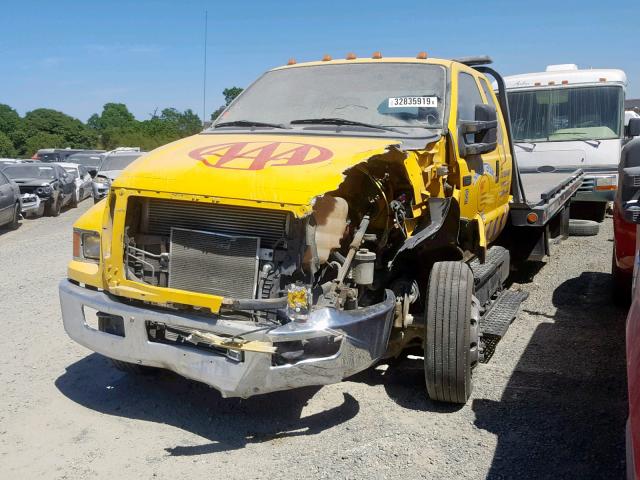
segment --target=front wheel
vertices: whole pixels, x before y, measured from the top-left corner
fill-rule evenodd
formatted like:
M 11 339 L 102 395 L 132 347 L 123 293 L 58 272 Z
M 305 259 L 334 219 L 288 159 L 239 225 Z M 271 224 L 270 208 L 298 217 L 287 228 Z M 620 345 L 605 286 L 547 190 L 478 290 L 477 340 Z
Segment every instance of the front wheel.
M 62 199 L 60 193 L 56 198 L 52 198 L 51 203 L 45 208 L 45 212 L 47 216 L 56 217 L 60 215 L 62 206 Z
M 12 221 L 8 224 L 8 228 L 11 230 L 15 230 L 19 227 L 20 213 L 21 211 L 19 203 L 16 203 L 14 206 L 13 216 Z
M 466 403 L 472 391 L 472 371 L 479 360 L 479 308 L 473 296 L 474 284 L 473 273 L 466 263 L 453 261 L 435 263 L 430 274 L 427 291 L 426 337 L 424 343 L 424 357 L 425 377 L 429 398 L 437 401 L 462 404 Z
M 74 190 L 70 203 L 70 207 L 73 208 L 78 208 L 79 198 L 78 190 Z

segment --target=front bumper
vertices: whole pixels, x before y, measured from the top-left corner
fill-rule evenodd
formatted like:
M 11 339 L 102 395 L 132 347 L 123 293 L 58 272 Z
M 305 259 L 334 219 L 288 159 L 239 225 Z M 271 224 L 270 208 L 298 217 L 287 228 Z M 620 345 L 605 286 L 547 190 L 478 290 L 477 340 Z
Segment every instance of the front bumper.
M 40 207 L 42 201 L 38 195 L 29 193 L 25 193 L 21 195 L 22 213 L 27 213 L 31 211 L 37 211 Z
M 188 378 L 205 383 L 219 390 L 224 397 L 249 397 L 253 395 L 305 386 L 336 383 L 369 367 L 385 353 L 393 320 L 395 297 L 388 289 L 384 302 L 352 311 L 343 311 L 327 308 L 314 311 L 306 323 L 292 322 L 267 331 L 248 333 L 257 327 L 251 323 L 134 306 L 123 303 L 104 293 L 81 287 L 64 279 L 59 286 L 64 327 L 70 337 L 87 348 L 111 358 L 131 363 L 168 369 Z M 322 337 L 337 337 L 340 344 L 336 353 L 328 357 L 303 359 L 295 363 L 275 366 L 270 353 L 244 351 L 242 361 L 235 361 L 225 356 L 184 346 L 170 345 L 150 341 L 147 330 L 147 322 L 155 322 L 178 328 L 199 330 L 225 336 L 244 335 L 246 339 L 273 342 L 275 347 L 280 342 L 302 341 Z M 124 317 L 124 336 L 117 336 L 91 328 L 85 319 L 85 306 L 108 314 Z
M 99 184 L 93 183 L 92 186 L 92 195 L 93 197 L 96 202 L 106 197 L 108 193 L 110 187 L 106 184 L 100 184 L 100 186 L 97 185 Z
M 612 201 L 614 200 L 617 187 L 618 178 L 616 173 L 604 173 L 597 175 L 585 175 L 583 182 L 573 200 L 578 201 L 605 202 Z M 609 185 L 611 183 L 614 185 Z

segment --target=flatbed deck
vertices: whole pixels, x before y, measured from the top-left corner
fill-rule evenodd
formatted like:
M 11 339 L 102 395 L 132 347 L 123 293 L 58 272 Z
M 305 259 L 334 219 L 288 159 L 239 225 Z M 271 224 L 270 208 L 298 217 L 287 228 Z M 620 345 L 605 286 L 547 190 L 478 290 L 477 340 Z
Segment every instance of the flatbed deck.
M 581 185 L 584 175 L 583 170 L 577 170 L 573 172 L 520 173 L 520 198 L 515 198 L 511 206 L 513 223 L 518 226 L 543 226 L 559 211 L 567 205 L 570 199 L 577 191 Z M 531 212 L 536 214 L 536 220 L 532 221 L 528 216 Z

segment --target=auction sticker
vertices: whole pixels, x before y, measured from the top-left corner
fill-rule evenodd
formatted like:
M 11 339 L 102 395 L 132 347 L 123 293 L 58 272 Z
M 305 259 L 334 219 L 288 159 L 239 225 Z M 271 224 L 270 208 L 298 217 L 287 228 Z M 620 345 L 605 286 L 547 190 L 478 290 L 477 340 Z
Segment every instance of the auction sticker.
M 436 96 L 408 96 L 406 97 L 392 97 L 388 99 L 388 107 L 391 108 L 416 107 L 437 107 L 438 99 Z

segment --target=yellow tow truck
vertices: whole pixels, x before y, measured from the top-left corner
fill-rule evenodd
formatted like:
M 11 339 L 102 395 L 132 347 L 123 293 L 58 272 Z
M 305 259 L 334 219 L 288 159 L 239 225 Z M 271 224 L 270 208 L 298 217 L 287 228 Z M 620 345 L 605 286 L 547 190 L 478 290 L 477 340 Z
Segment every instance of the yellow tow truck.
M 473 369 L 487 359 L 515 316 L 524 294 L 505 287 L 513 260 L 539 259 L 548 254 L 552 239 L 563 237 L 568 219 L 567 202 L 581 184 L 582 172 L 532 185 L 523 184 L 513 154 L 503 82 L 486 57 L 446 60 L 430 58 L 422 52 L 415 58 L 384 58 L 378 51 L 370 58 L 323 59 L 317 62 L 289 64 L 266 72 L 240 95 L 206 131 L 154 150 L 134 161 L 111 186 L 108 195 L 75 223 L 73 259 L 59 288 L 65 329 L 75 341 L 114 360 L 117 367 L 133 372 L 158 366 L 210 385 L 229 397 L 244 397 L 303 386 L 334 383 L 367 368 L 379 360 L 399 356 L 406 347 L 423 346 L 425 377 L 429 396 L 437 401 L 465 403 L 471 393 Z M 496 97 L 487 74 L 501 87 Z

